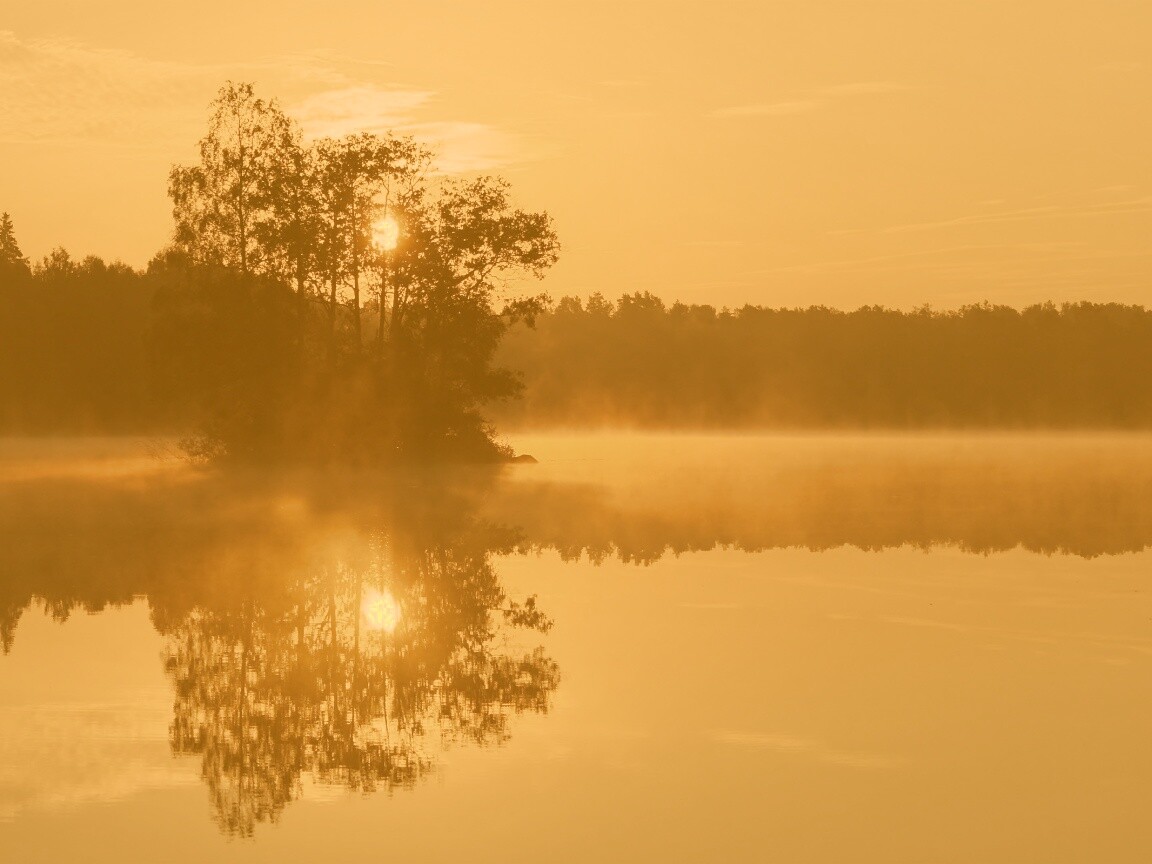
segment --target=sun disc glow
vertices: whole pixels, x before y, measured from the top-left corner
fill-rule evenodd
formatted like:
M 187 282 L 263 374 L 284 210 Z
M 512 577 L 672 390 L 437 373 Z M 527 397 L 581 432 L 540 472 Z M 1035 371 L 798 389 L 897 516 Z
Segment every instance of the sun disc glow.
M 383 631 L 389 633 L 393 632 L 399 621 L 401 612 L 399 604 L 388 590 L 378 591 L 374 589 L 366 589 L 362 601 L 362 612 L 365 626 L 369 629 Z
M 374 240 L 379 247 L 385 250 L 391 250 L 397 247 L 400 233 L 400 225 L 393 216 L 387 215 L 373 225 Z

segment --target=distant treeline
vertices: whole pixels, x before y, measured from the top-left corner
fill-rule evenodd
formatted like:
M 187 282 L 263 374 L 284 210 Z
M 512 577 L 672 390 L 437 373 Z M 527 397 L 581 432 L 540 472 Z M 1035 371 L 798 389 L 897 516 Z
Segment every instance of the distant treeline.
M 490 461 L 509 457 L 482 413 L 490 401 L 515 396 L 519 386 L 512 374 L 491 364 L 506 327 L 544 307 L 544 296 L 509 297 L 503 289 L 508 276 L 542 277 L 558 258 L 559 243 L 547 213 L 519 210 L 512 202 L 509 183 L 498 177 L 452 178 L 434 171 L 434 155 L 410 137 L 362 133 L 310 141 L 276 102 L 257 95 L 250 84 L 228 82 L 217 92 L 195 163 L 173 166 L 168 179 L 174 223 L 172 242 L 154 256 L 145 274 L 90 258 L 76 263 L 61 249 L 33 267 L 22 253 L 10 216 L 0 213 L 0 430 L 22 432 L 180 431 L 189 456 L 211 461 L 373 465 L 442 460 Z
M 567 297 L 536 319 L 535 328 L 518 325 L 507 333 L 497 361 L 524 376 L 524 399 L 500 404 L 495 419 L 505 425 L 536 427 L 617 426 L 691 428 L 806 427 L 929 428 L 983 427 L 1152 428 L 1152 313 L 1140 306 L 1082 303 L 1014 308 L 981 304 L 947 312 L 924 309 L 908 312 L 872 307 L 847 312 L 826 308 L 717 310 L 707 305 L 666 304 L 650 294 L 633 294 L 611 303 L 596 294 L 586 302 Z M 168 310 L 172 275 L 156 263 L 147 273 L 92 257 L 77 262 L 59 249 L 29 270 L 0 277 L 0 431 L 8 434 L 180 432 L 195 418 L 200 388 L 216 377 L 210 366 L 242 350 L 253 327 L 238 321 L 236 333 L 216 332 L 217 343 L 199 366 L 180 341 L 193 335 L 176 327 Z M 182 358 L 180 375 L 173 374 L 173 358 Z
M 908 313 L 871 306 L 850 313 L 826 308 L 717 310 L 710 306 L 665 303 L 650 294 L 632 294 L 612 304 L 596 294 L 586 302 L 566 297 L 536 319 L 534 329 L 519 324 L 506 334 L 497 361 L 524 377 L 524 399 L 500 404 L 495 419 L 502 425 L 541 427 L 623 426 L 689 428 L 810 427 L 928 428 L 1035 426 L 1117 428 L 1152 428 L 1152 313 L 1140 306 L 1084 303 L 1013 308 L 983 304 L 946 312 L 923 309 Z M 195 421 L 204 387 L 221 385 L 220 371 L 258 363 L 238 356 L 252 347 L 252 336 L 278 330 L 275 320 L 243 321 L 255 309 L 233 309 L 230 328 L 190 329 L 186 298 L 174 288 L 173 271 L 160 259 L 145 273 L 91 256 L 78 262 L 59 249 L 30 268 L 0 272 L 0 431 L 7 434 L 181 432 Z M 173 298 L 180 296 L 181 315 L 173 315 Z
M 157 282 L 121 263 L 108 264 L 93 256 L 77 263 L 60 249 L 31 268 L 0 268 L 0 432 L 11 434 L 149 432 L 183 425 L 174 394 L 159 391 L 154 373 L 156 356 L 150 341 Z
M 1086 303 L 1033 305 L 1022 310 L 984 303 L 946 312 L 922 308 L 908 313 L 874 306 L 848 312 L 822 307 L 782 310 L 749 305 L 733 310 L 677 303 L 669 307 L 650 293 L 636 293 L 612 303 L 596 294 L 586 302 L 566 297 L 535 321 L 535 329 L 516 327 L 504 339 L 498 362 L 524 374 L 525 399 L 500 407 L 501 423 L 532 427 L 579 427 L 591 425 L 699 428 L 783 427 L 950 428 L 1079 427 L 1143 428 L 1152 425 L 1152 312 L 1140 306 Z

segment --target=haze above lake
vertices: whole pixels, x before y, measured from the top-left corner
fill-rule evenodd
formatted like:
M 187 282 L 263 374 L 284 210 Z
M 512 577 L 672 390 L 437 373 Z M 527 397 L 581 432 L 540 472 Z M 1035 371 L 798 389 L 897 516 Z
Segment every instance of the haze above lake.
M 1152 525 L 1152 438 L 1138 435 L 547 435 L 513 437 L 540 464 L 391 475 L 216 473 L 191 468 L 160 443 L 137 439 L 7 440 L 0 447 L 0 860 L 329 861 L 377 845 L 382 855 L 420 860 L 1139 862 L 1151 856 L 1152 600 L 1148 587 Z

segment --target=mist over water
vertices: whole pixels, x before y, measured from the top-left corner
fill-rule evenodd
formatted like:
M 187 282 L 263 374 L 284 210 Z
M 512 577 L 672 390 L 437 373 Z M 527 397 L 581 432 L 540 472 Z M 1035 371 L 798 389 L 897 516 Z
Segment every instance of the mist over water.
M 1146 864 L 1152 860 L 1152 163 L 1148 159 L 1152 2 L 681 1 L 271 4 L 203 1 L 189 7 L 41 0 L 4 6 L 0 36 L 0 864 L 297 864 L 347 861 L 794 864 Z
M 634 856 L 682 860 L 943 860 L 1079 860 L 1115 837 L 1109 861 L 1152 846 L 1143 814 L 1148 802 L 1152 596 L 1147 591 L 1152 440 L 1136 435 L 706 435 L 609 433 L 517 435 L 511 443 L 538 464 L 397 471 L 218 472 L 172 458 L 162 442 L 118 439 L 9 441 L 0 446 L 0 676 L 0 849 L 26 862 L 75 856 L 109 831 L 100 860 L 199 860 L 223 853 L 236 860 L 301 860 L 350 853 L 384 830 L 398 854 L 507 860 L 564 841 L 556 859 L 582 861 L 603 853 L 605 835 Z M 177 850 L 158 832 L 127 844 L 130 824 L 163 824 L 185 839 Z M 450 813 L 470 840 L 433 829 Z M 521 827 L 512 837 L 499 828 L 510 813 Z M 824 831 L 830 808 L 837 813 L 837 832 Z M 71 740 L 68 759 L 48 742 Z

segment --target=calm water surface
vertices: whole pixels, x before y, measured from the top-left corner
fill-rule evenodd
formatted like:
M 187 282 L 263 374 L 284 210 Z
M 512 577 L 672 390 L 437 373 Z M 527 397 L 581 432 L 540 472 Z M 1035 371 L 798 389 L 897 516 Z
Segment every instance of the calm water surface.
M 1136 437 L 722 437 L 534 435 L 514 441 L 541 464 L 390 478 L 214 476 L 192 471 L 146 441 L 0 442 L 0 861 L 319 861 L 392 857 L 416 861 L 1147 862 L 1152 852 L 1152 439 Z

